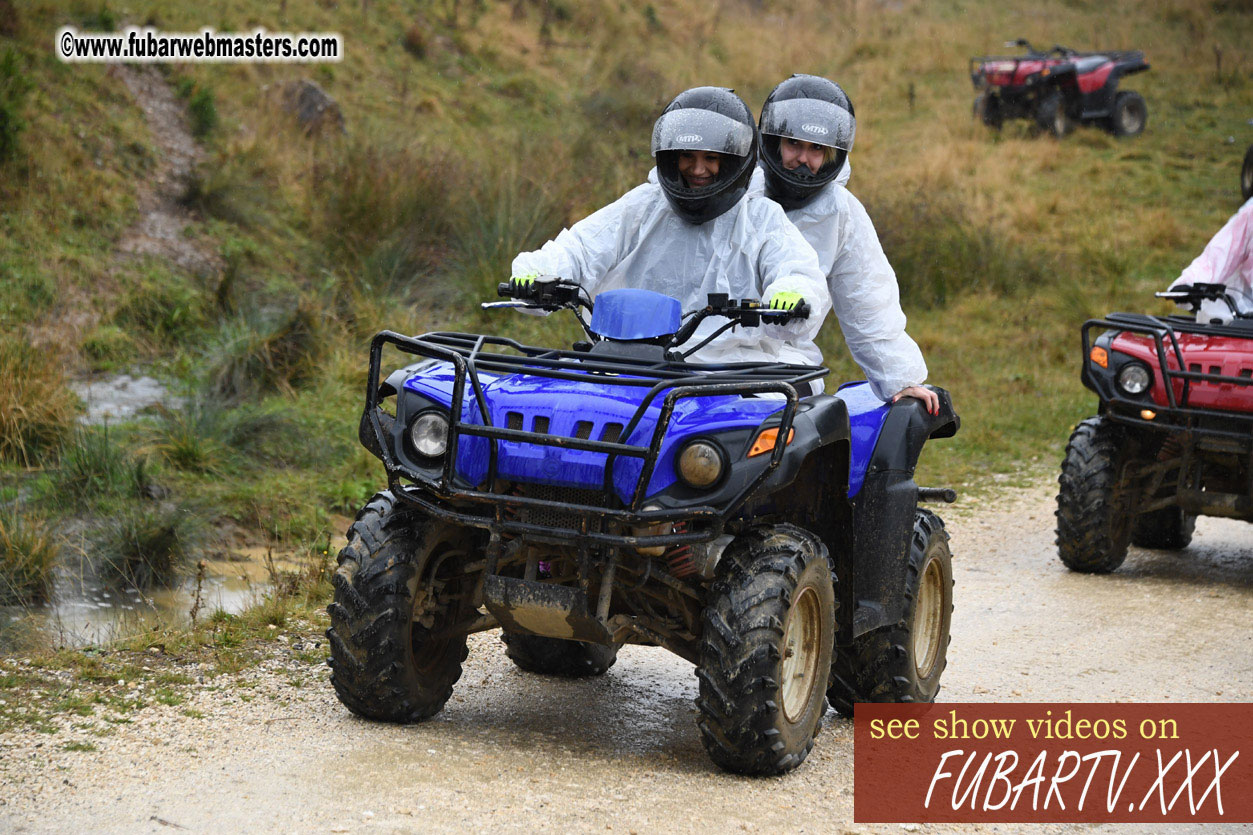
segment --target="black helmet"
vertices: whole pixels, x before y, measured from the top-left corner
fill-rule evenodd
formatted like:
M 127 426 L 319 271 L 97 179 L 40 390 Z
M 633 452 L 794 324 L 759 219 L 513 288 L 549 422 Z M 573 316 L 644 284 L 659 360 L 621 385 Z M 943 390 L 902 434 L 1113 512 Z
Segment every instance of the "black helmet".
M 809 202 L 829 183 L 835 179 L 853 145 L 855 130 L 855 115 L 851 101 L 839 85 L 822 77 L 797 74 L 777 86 L 767 98 L 763 107 L 759 127 L 761 134 L 761 158 L 765 176 L 766 193 L 786 209 L 798 208 Z M 834 158 L 824 163 L 815 175 L 804 164 L 791 171 L 783 167 L 780 154 L 780 140 L 785 137 L 835 148 Z
M 656 163 L 659 182 L 672 208 L 686 221 L 697 225 L 714 219 L 734 206 L 745 194 L 756 161 L 757 141 L 756 126 L 748 106 L 730 89 L 714 87 L 696 87 L 679 94 L 663 111 L 654 126 L 651 148 Z M 716 179 L 708 185 L 690 189 L 678 172 L 679 152 L 695 150 L 715 152 L 724 156 Z

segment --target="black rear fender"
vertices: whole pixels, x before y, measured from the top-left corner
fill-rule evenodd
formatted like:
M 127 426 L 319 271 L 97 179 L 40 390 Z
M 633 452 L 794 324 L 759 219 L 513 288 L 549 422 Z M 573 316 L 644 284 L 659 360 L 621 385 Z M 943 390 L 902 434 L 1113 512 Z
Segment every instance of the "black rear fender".
M 903 615 L 901 591 L 904 587 L 907 558 L 918 498 L 918 487 L 914 480 L 914 472 L 922 449 L 928 439 L 953 437 L 960 426 L 960 419 L 953 409 L 948 391 L 932 387 L 941 398 L 938 415 L 928 415 L 922 401 L 904 397 L 890 408 L 872 455 L 864 483 L 854 502 L 853 578 L 855 586 L 856 608 L 850 632 L 841 631 L 840 640 L 847 643 L 854 636 L 897 622 Z

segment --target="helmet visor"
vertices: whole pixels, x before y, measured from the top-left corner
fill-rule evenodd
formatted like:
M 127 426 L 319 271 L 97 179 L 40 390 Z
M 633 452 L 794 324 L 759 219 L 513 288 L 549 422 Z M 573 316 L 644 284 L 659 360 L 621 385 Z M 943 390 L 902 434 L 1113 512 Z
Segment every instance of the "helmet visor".
M 846 151 L 852 150 L 855 131 L 855 118 L 846 110 L 830 102 L 814 99 L 787 99 L 766 104 L 761 117 L 760 129 L 762 133 L 794 139 L 837 148 Z
M 661 151 L 696 150 L 728 154 L 743 157 L 749 155 L 753 147 L 754 132 L 751 126 L 721 114 L 702 109 L 686 108 L 666 112 L 656 121 L 652 138 L 651 152 L 654 157 Z

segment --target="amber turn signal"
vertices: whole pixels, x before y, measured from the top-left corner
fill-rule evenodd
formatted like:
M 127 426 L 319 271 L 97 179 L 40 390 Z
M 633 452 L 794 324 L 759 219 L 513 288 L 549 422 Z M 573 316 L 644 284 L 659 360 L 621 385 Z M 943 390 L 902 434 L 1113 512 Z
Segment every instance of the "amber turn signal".
M 779 427 L 774 427 L 764 430 L 758 435 L 748 453 L 747 457 L 752 457 L 774 451 L 773 450 L 777 444 Z M 791 443 L 794 436 L 794 429 L 790 429 L 787 438 L 787 443 Z
M 1156 416 L 1156 412 L 1148 409 L 1143 409 L 1140 413 L 1141 418 L 1145 420 L 1153 420 Z
M 1093 363 L 1103 368 L 1108 368 L 1108 353 L 1106 349 L 1095 345 L 1090 351 L 1089 357 Z

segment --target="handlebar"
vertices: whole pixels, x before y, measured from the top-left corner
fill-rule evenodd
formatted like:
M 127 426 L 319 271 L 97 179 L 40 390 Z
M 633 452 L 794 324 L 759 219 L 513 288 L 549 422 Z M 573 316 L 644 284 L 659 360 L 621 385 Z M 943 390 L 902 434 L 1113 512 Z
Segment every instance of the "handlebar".
M 811 312 L 809 304 L 803 301 L 790 310 L 767 308 L 757 299 L 732 299 L 725 293 L 709 293 L 706 306 L 686 315 L 686 320 L 670 340 L 670 346 L 681 346 L 694 335 L 699 325 L 708 318 L 715 316 L 730 320 L 688 353 L 694 352 L 723 331 L 736 325 L 755 327 L 765 324 L 783 325 L 795 320 L 808 319 Z M 552 311 L 568 307 L 578 313 L 579 306 L 592 311 L 593 306 L 582 286 L 576 282 L 546 275 L 536 277 L 528 282 L 502 282 L 497 285 L 497 296 L 514 299 L 516 303 L 483 303 L 483 308 L 512 307 L 536 308 Z M 580 316 L 585 331 L 592 340 L 599 339 Z
M 1155 292 L 1155 297 L 1171 300 L 1179 304 L 1189 304 L 1193 313 L 1198 313 L 1202 301 L 1221 301 L 1225 302 L 1234 318 L 1247 318 L 1238 309 L 1234 299 L 1228 294 L 1226 285 L 1219 283 L 1206 283 L 1199 282 L 1189 285 L 1180 285 L 1173 289 L 1162 292 Z

